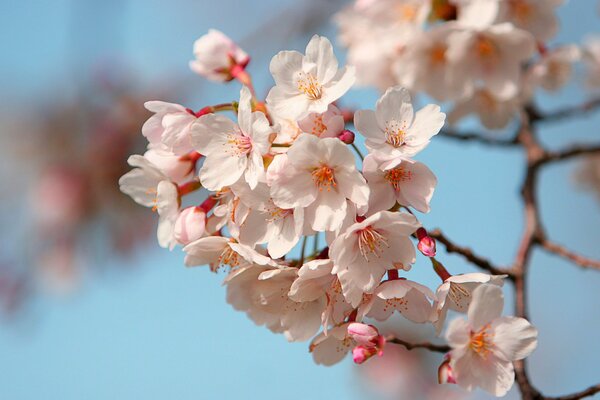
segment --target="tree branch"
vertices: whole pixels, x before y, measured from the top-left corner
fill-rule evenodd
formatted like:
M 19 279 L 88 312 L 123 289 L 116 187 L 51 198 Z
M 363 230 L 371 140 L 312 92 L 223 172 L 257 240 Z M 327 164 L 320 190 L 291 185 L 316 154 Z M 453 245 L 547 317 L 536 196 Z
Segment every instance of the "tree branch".
M 558 151 L 548 151 L 539 161 L 540 164 L 546 164 L 551 162 L 555 162 L 569 159 L 577 156 L 591 154 L 600 153 L 600 144 L 581 144 L 579 145 L 574 145 L 568 148 Z
M 387 336 L 385 340 L 389 343 L 392 343 L 404 346 L 407 350 L 411 350 L 420 348 L 427 349 L 434 352 L 445 353 L 449 352 L 452 349 L 447 345 L 440 345 L 428 342 L 416 343 L 410 343 L 398 338 L 394 336 Z
M 439 228 L 429 232 L 429 235 L 444 245 L 448 253 L 454 253 L 462 255 L 466 260 L 480 268 L 489 272 L 495 275 L 500 275 L 505 274 L 512 278 L 512 271 L 507 268 L 501 268 L 496 266 L 486 259 L 473 253 L 471 249 L 457 245 L 443 234 Z
M 595 260 L 585 257 L 574 252 L 561 245 L 546 239 L 544 239 L 539 242 L 540 246 L 548 251 L 573 262 L 574 263 L 582 267 L 596 269 L 600 270 L 600 261 Z
M 556 397 L 544 397 L 545 400 L 578 400 L 583 398 L 592 396 L 597 393 L 600 393 L 600 384 L 590 387 L 580 392 L 574 393 L 574 394 Z
M 544 122 L 554 122 L 560 120 L 581 116 L 596 110 L 600 110 L 600 97 L 586 101 L 581 104 L 573 106 L 566 107 L 562 109 L 556 111 L 545 113 L 538 113 L 535 117 L 535 121 Z
M 492 137 L 487 136 L 483 133 L 479 132 L 459 132 L 452 129 L 445 128 L 441 130 L 438 135 L 439 136 L 445 138 L 461 141 L 471 141 L 476 142 L 487 145 L 506 147 L 514 147 L 518 145 L 517 141 L 513 138 L 514 139 L 500 139 Z

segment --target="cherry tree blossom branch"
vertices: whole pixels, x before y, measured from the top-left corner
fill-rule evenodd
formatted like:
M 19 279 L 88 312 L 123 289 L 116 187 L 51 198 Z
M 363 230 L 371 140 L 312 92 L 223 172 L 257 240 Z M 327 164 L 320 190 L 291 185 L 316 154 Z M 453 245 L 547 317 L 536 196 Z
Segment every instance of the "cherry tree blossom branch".
M 452 129 L 447 128 L 441 130 L 438 135 L 439 136 L 445 138 L 461 141 L 472 141 L 481 143 L 487 145 L 499 146 L 504 147 L 514 147 L 518 145 L 516 138 L 510 139 L 500 139 L 492 137 L 487 136 L 481 132 L 459 132 Z
M 592 396 L 597 393 L 600 393 L 600 384 L 590 387 L 580 392 L 574 393 L 574 394 L 556 397 L 545 397 L 545 400 L 577 400 Z
M 557 151 L 548 151 L 539 161 L 540 164 L 547 164 L 547 163 L 560 161 L 583 155 L 593 154 L 596 153 L 600 153 L 600 144 L 591 144 L 583 145 L 574 145 L 565 149 Z
M 573 106 L 566 107 L 562 109 L 556 111 L 545 113 L 538 112 L 535 116 L 535 120 L 541 122 L 554 122 L 560 120 L 581 116 L 586 114 L 600 109 L 600 97 L 599 97 L 586 101 L 581 104 Z
M 411 350 L 420 348 L 427 349 L 434 352 L 445 353 L 449 352 L 452 349 L 447 345 L 441 345 L 428 342 L 415 343 L 411 343 L 395 337 L 396 336 L 386 336 L 386 342 L 400 345 L 404 346 L 407 350 Z
M 600 270 L 600 261 L 595 260 L 585 257 L 574 252 L 561 245 L 551 241 L 547 239 L 542 239 L 539 244 L 543 248 L 548 251 L 573 262 L 575 264 L 585 268 L 589 268 L 596 269 Z
M 487 259 L 477 255 L 470 249 L 466 247 L 460 246 L 451 241 L 448 237 L 444 235 L 440 229 L 436 229 L 428 233 L 429 235 L 444 245 L 448 253 L 454 253 L 462 255 L 466 260 L 480 268 L 496 275 L 508 274 L 512 279 L 512 270 L 505 268 L 501 268 L 493 264 Z

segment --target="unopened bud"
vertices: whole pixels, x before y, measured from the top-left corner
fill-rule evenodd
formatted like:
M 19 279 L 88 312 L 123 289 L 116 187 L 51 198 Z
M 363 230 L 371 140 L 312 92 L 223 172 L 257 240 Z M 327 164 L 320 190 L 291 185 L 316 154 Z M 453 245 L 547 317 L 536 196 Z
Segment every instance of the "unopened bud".
M 428 257 L 434 257 L 436 254 L 436 243 L 434 239 L 430 237 L 425 229 L 421 227 L 417 230 L 416 234 L 419 242 L 417 246 L 420 252 L 424 255 Z
M 206 215 L 201 207 L 188 207 L 183 210 L 178 217 L 175 223 L 174 234 L 175 239 L 180 243 L 185 245 L 190 243 L 203 237 L 205 233 Z
M 375 326 L 359 323 L 352 323 L 348 325 L 348 335 L 358 344 L 353 350 L 353 359 L 356 364 L 361 364 L 375 355 L 381 356 L 383 353 L 383 348 L 386 341 L 384 337 L 380 334 Z
M 353 144 L 355 139 L 355 135 L 352 131 L 348 130 L 343 130 L 338 136 L 339 139 L 346 144 Z
M 450 359 L 447 355 L 445 361 L 439 366 L 438 371 L 438 382 L 441 384 L 455 384 L 457 383 L 450 363 Z

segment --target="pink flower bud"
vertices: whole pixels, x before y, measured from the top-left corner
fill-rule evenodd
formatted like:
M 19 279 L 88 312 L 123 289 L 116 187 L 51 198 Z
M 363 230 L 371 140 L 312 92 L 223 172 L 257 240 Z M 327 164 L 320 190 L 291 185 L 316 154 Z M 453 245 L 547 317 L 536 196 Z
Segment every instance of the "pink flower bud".
M 348 325 L 348 335 L 358 344 L 353 350 L 353 358 L 355 363 L 361 364 L 370 358 L 375 355 L 381 356 L 383 353 L 383 348 L 386 342 L 384 337 L 380 334 L 375 326 L 359 323 L 352 323 Z
M 353 361 L 357 364 L 361 364 L 363 363 L 370 358 L 375 354 L 373 349 L 367 348 L 363 346 L 356 346 L 352 351 L 353 357 Z
M 175 223 L 174 234 L 175 239 L 180 243 L 185 245 L 201 238 L 205 233 L 206 215 L 202 208 L 198 207 L 188 207 L 183 210 L 178 217 Z
M 428 257 L 434 257 L 436 254 L 436 243 L 434 239 L 428 235 L 427 231 L 423 228 L 419 228 L 416 233 L 419 241 L 418 246 L 419 251 L 424 255 Z
M 450 359 L 447 355 L 445 361 L 439 366 L 438 371 L 438 382 L 441 384 L 455 384 L 457 383 L 453 373 L 452 367 L 450 365 Z
M 374 326 L 360 323 L 352 323 L 348 325 L 348 333 L 359 345 L 368 346 L 374 346 L 379 335 L 378 330 Z
M 343 130 L 338 136 L 339 139 L 346 144 L 350 144 L 354 143 L 355 138 L 355 134 L 352 131 L 348 130 Z

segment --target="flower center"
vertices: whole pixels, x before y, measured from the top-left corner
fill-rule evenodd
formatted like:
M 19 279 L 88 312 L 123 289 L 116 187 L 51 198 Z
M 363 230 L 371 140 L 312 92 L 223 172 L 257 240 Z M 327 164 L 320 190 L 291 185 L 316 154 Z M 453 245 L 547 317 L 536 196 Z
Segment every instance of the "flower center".
M 332 186 L 336 188 L 337 184 L 335 177 L 334 170 L 326 165 L 322 165 L 312 170 L 311 174 L 314 182 L 319 189 L 319 190 L 323 190 L 323 187 L 327 187 L 327 191 L 330 191 Z
M 368 261 L 371 254 L 378 258 L 380 257 L 383 250 L 389 246 L 387 239 L 379 232 L 371 226 L 365 228 L 357 231 L 358 237 L 358 243 L 359 249 L 363 257 Z
M 442 44 L 436 44 L 435 46 L 431 48 L 429 55 L 431 64 L 436 65 L 441 65 L 445 64 L 446 58 L 446 48 L 447 47 Z
M 470 334 L 469 348 L 477 354 L 485 360 L 493 347 L 493 334 L 489 332 L 490 326 L 491 325 L 487 324 L 478 331 L 476 332 L 471 331 Z
M 528 22 L 533 14 L 531 5 L 525 1 L 519 0 L 512 0 L 510 3 L 511 10 L 514 17 L 520 24 L 524 24 Z
M 392 146 L 397 148 L 400 147 L 406 143 L 406 124 L 404 123 L 400 124 L 399 122 L 395 121 L 391 121 L 386 124 L 385 132 L 386 138 L 387 143 L 391 144 Z
M 408 22 L 414 22 L 416 19 L 418 12 L 418 6 L 414 4 L 401 4 L 397 6 L 397 7 L 399 18 L 401 21 Z
M 469 292 L 464 287 L 459 284 L 450 281 L 450 287 L 448 292 L 448 296 L 453 302 L 459 310 L 463 311 L 466 307 L 465 308 L 466 303 L 465 299 L 469 299 L 471 296 Z
M 488 59 L 493 57 L 497 54 L 497 49 L 495 45 L 488 37 L 480 36 L 477 40 L 476 46 L 476 50 L 480 57 L 484 59 Z
M 235 155 L 240 156 L 248 154 L 252 149 L 252 141 L 250 137 L 237 133 L 233 133 L 229 135 L 227 143 L 231 151 Z
M 412 178 L 412 171 L 409 171 L 402 167 L 399 167 L 386 171 L 384 177 L 392 186 L 396 191 L 400 189 L 401 182 L 410 181 Z
M 323 120 L 323 116 L 322 114 L 318 114 L 314 119 L 313 124 L 311 131 L 312 134 L 320 137 L 320 136 L 323 132 L 327 130 L 327 126 L 324 124 Z
M 227 244 L 218 259 L 218 262 L 215 269 L 211 268 L 213 272 L 221 268 L 228 266 L 232 268 L 236 267 L 240 264 L 239 259 L 239 255 Z
M 271 199 L 267 207 L 266 211 L 269 215 L 268 222 L 272 222 L 286 218 L 288 216 L 293 214 L 293 210 L 291 209 L 286 209 L 280 208 L 275 205 Z
M 310 73 L 301 72 L 298 80 L 297 85 L 299 91 L 305 94 L 312 100 L 316 100 L 322 98 L 322 87 L 314 75 Z

